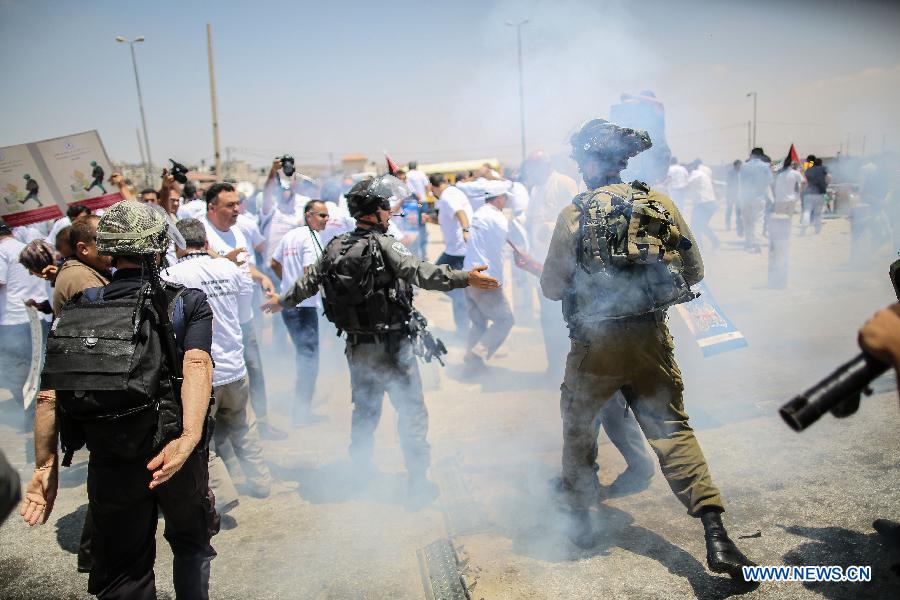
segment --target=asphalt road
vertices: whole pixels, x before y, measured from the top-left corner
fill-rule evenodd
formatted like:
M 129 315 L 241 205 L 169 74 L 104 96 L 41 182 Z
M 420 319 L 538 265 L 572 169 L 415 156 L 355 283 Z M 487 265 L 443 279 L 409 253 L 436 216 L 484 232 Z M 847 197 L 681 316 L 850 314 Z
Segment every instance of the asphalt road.
M 900 552 L 885 545 L 870 527 L 876 517 L 900 518 L 898 472 L 900 415 L 894 379 L 879 381 L 856 415 L 841 421 L 828 416 L 800 435 L 788 429 L 775 414 L 779 405 L 855 354 L 855 332 L 864 319 L 893 298 L 886 273 L 890 254 L 875 255 L 868 266 L 849 268 L 849 223 L 841 219 L 827 221 L 823 235 L 793 238 L 789 289 L 766 289 L 766 255 L 744 254 L 735 235 L 722 232 L 723 248 L 706 256 L 709 289 L 750 342 L 748 347 L 704 360 L 678 316 L 670 318 L 686 386 L 686 407 L 727 505 L 726 525 L 746 554 L 762 565 L 871 565 L 871 583 L 769 583 L 744 588 L 706 570 L 702 526 L 683 511 L 658 471 L 647 491 L 606 501 L 594 517 L 598 533 L 595 547 L 583 552 L 567 541 L 565 517 L 556 505 L 547 482 L 558 473 L 561 438 L 558 408 L 558 381 L 547 378 L 539 325 L 521 314 L 507 344 L 508 354 L 477 377 L 461 368 L 461 347 L 452 343 L 446 369 L 424 368 L 435 477 L 443 494 L 433 505 L 413 513 L 406 505 L 404 473 L 392 409 L 387 402 L 376 440 L 377 477 L 365 487 L 355 480 L 346 455 L 350 417 L 348 376 L 339 341 L 323 330 L 323 365 L 316 401 L 321 423 L 292 431 L 287 442 L 264 442 L 265 454 L 280 485 L 270 499 L 243 498 L 233 513 L 239 526 L 213 538 L 212 598 L 427 598 L 417 551 L 449 537 L 460 561 L 459 570 L 472 598 L 728 598 L 900 598 L 900 578 L 890 571 Z M 86 598 L 86 575 L 75 573 L 75 553 L 85 506 L 85 454 L 79 452 L 72 468 L 64 471 L 59 498 L 49 524 L 29 529 L 16 515 L 0 528 L 0 598 Z M 289 341 L 265 327 L 267 382 L 277 424 L 288 430 L 287 410 L 293 378 Z M 0 446 L 25 475 L 24 436 L 19 430 L 17 408 L 0 399 Z M 416 302 L 449 342 L 450 304 L 442 294 L 422 293 Z M 159 597 L 172 597 L 171 555 L 159 529 L 157 571 Z M 601 482 L 609 484 L 624 467 L 623 460 L 603 436 L 600 450 Z M 438 231 L 432 228 L 432 253 L 439 253 Z

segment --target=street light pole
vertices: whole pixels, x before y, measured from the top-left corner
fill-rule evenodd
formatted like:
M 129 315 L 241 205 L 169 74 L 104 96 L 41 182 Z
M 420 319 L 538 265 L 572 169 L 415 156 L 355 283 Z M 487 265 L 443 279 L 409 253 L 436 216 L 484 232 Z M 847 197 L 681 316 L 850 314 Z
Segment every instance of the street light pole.
M 753 119 L 752 142 L 752 146 L 757 148 L 757 92 L 753 92 L 747 93 L 746 97 L 753 96 Z
M 516 23 L 510 22 L 506 22 L 506 26 L 511 26 L 516 28 L 517 38 L 518 62 L 519 83 L 520 117 L 521 149 L 521 156 L 523 163 L 526 157 L 525 126 L 524 101 L 523 74 L 522 44 L 521 33 L 521 28 L 530 21 L 526 19 Z
M 146 152 L 147 162 L 145 166 L 147 174 L 147 180 L 148 184 L 152 184 L 152 160 L 147 129 L 141 89 L 139 79 L 134 48 L 134 44 L 143 42 L 146 39 L 141 35 L 131 41 L 122 36 L 116 36 L 116 41 L 122 43 L 128 43 L 130 47 L 138 98 Z

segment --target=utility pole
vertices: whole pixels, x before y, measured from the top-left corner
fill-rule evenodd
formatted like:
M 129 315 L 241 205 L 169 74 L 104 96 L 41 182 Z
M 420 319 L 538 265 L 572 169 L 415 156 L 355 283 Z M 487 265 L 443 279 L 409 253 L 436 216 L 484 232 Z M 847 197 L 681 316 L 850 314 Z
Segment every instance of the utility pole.
M 521 145 L 521 158 L 524 163 L 526 156 L 526 144 L 524 102 L 523 71 L 522 43 L 521 32 L 523 26 L 530 22 L 528 18 L 517 23 L 510 22 L 506 22 L 506 26 L 511 26 L 516 28 L 517 38 L 518 62 L 519 84 L 520 123 Z
M 144 150 L 140 134 L 140 130 L 136 127 L 136 132 L 141 162 L 145 169 L 145 185 L 152 185 L 151 178 L 151 174 L 148 168 L 147 164 L 145 160 Z
M 753 91 L 746 94 L 746 98 L 747 97 L 753 96 L 753 108 L 752 131 L 752 147 L 757 147 L 757 92 Z
M 751 136 L 751 121 L 747 120 L 747 145 L 748 143 L 747 155 L 749 156 L 750 153 L 753 147 Z
M 138 36 L 133 40 L 129 40 L 122 36 L 118 36 L 114 39 L 118 42 L 129 44 L 133 66 L 139 104 L 140 113 L 144 136 L 144 142 L 146 149 L 146 165 L 148 180 L 152 180 L 152 172 L 153 166 L 149 143 L 149 140 L 142 98 L 142 94 L 139 79 L 134 48 L 134 44 L 145 42 L 145 36 Z
M 208 59 L 210 84 L 212 119 L 216 180 L 221 180 L 222 176 L 220 147 L 218 123 L 215 79 L 213 53 L 211 24 L 207 23 L 206 27 L 207 35 Z

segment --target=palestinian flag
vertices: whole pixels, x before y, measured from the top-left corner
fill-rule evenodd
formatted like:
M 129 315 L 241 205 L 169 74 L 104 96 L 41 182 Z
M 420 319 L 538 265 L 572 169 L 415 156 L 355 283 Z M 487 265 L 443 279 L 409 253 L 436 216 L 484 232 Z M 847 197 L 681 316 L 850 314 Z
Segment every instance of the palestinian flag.
M 392 175 L 396 175 L 399 170 L 399 168 L 387 152 L 384 152 L 387 164 L 388 174 Z
M 800 158 L 793 143 L 792 143 L 789 150 L 788 154 L 784 161 L 783 166 L 784 169 L 789 168 L 792 163 L 796 162 L 801 163 Z

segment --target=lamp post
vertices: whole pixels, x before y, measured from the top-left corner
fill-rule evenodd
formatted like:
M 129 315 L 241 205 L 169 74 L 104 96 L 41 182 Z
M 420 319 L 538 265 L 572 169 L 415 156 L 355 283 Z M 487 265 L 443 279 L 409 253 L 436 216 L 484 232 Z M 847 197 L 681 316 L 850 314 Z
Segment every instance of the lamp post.
M 520 114 L 521 150 L 521 156 L 523 163 L 526 156 L 525 127 L 524 100 L 523 77 L 522 45 L 521 36 L 521 28 L 531 21 L 529 19 L 525 19 L 517 23 L 507 21 L 506 26 L 516 27 L 517 38 L 518 60 L 519 86 Z
M 147 174 L 147 183 L 152 185 L 152 158 L 150 152 L 149 139 L 147 129 L 141 89 L 139 79 L 134 48 L 134 44 L 144 42 L 145 40 L 144 36 L 138 36 L 133 40 L 129 40 L 122 36 L 116 36 L 115 41 L 122 43 L 128 43 L 130 48 L 137 91 L 138 99 L 145 144 L 147 162 L 145 166 Z
M 752 136 L 752 147 L 757 147 L 757 92 L 753 91 L 746 94 L 746 98 L 747 97 L 753 96 L 753 113 Z

